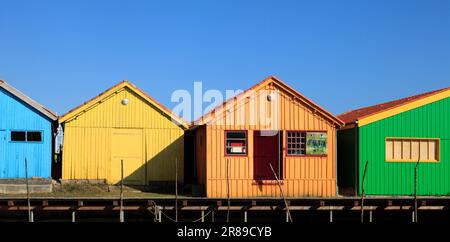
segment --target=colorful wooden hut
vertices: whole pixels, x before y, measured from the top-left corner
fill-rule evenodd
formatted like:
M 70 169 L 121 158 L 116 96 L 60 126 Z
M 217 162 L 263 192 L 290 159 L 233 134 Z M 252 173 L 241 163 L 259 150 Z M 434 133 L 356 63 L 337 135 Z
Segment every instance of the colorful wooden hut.
M 193 133 L 195 150 L 194 159 L 196 163 L 196 177 L 199 184 L 205 188 L 207 197 L 218 198 L 232 197 L 236 198 L 251 197 L 281 197 L 281 187 L 286 197 L 301 197 L 306 196 L 329 197 L 336 195 L 336 129 L 343 125 L 342 121 L 277 78 L 271 76 L 255 86 L 218 106 L 197 120 L 191 128 Z
M 4 81 L 0 80 L 0 178 L 25 178 L 25 159 L 27 159 L 28 167 L 28 177 L 51 178 L 51 169 L 52 163 L 54 128 L 57 121 L 57 115 L 22 93 Z
M 63 127 L 64 133 L 62 167 L 62 180 L 104 180 L 110 184 L 115 184 L 121 181 L 121 160 L 124 164 L 123 169 L 124 183 L 134 185 L 145 185 L 156 183 L 172 182 L 176 180 L 175 175 L 175 167 L 178 167 L 178 182 L 183 182 L 184 148 L 184 131 L 187 127 L 186 123 L 161 104 L 156 101 L 128 81 L 124 81 L 113 87 L 61 117 L 59 121 Z
M 346 191 L 352 194 L 361 194 L 364 186 L 365 195 L 413 195 L 416 187 L 418 195 L 450 195 L 450 88 L 446 88 L 385 103 L 358 109 L 337 116 L 346 123 L 344 128 L 338 132 L 338 148 L 339 182 L 342 192 Z

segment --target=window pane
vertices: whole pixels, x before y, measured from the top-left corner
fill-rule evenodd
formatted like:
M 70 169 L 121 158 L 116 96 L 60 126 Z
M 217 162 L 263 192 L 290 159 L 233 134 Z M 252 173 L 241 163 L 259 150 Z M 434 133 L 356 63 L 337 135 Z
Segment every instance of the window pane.
M 227 133 L 227 138 L 232 138 L 245 139 L 245 132 L 227 132 L 226 135 Z
M 27 141 L 30 142 L 41 142 L 42 140 L 42 134 L 41 132 L 29 131 L 27 133 Z
M 402 144 L 400 140 L 395 140 L 394 143 L 394 160 L 401 160 L 402 158 Z
M 306 142 L 305 138 L 302 137 L 307 133 L 303 132 L 295 131 L 291 131 L 286 133 L 288 138 L 287 141 L 287 154 L 290 155 L 304 155 L 306 154 L 306 150 L 304 144 L 301 144 Z
M 393 141 L 391 140 L 387 140 L 386 143 L 386 160 L 392 160 L 393 158 Z
M 412 142 L 411 157 L 413 161 L 418 161 L 419 157 L 419 142 L 416 140 L 412 140 L 414 141 L 410 141 Z
M 437 141 L 435 140 L 433 140 L 429 142 L 429 160 L 436 161 L 438 160 L 438 156 Z
M 402 143 L 402 159 L 405 160 L 411 160 L 411 141 L 409 140 L 403 140 Z
M 26 141 L 26 132 L 24 131 L 11 131 L 11 141 L 17 142 L 21 142 Z
M 424 140 L 420 141 L 420 160 L 428 160 L 428 141 L 422 141 Z

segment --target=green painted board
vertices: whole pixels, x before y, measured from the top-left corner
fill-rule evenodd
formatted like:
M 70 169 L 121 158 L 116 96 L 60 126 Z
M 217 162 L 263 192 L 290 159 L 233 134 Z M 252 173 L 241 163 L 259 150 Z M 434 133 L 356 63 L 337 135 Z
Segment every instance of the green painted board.
M 440 138 L 440 161 L 436 163 L 432 162 L 424 163 L 420 163 L 418 171 L 418 195 L 450 195 L 450 97 L 412 110 L 410 110 L 396 115 L 361 127 L 359 129 L 359 194 L 362 190 L 362 180 L 364 169 L 362 169 L 367 161 L 369 162 L 368 167 L 365 188 L 366 194 L 371 195 L 412 195 L 414 192 L 414 162 L 385 162 L 385 137 L 394 137 L 429 138 Z

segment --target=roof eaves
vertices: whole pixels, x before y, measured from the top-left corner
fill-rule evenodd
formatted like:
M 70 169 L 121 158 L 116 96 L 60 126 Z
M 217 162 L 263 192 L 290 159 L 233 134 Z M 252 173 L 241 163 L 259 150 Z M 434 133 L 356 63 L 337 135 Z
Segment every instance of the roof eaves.
M 26 95 L 7 83 L 6 81 L 2 80 L 0 80 L 0 87 L 12 94 L 42 114 L 48 118 L 53 121 L 55 121 L 58 119 L 58 115 L 49 109 L 45 107 Z

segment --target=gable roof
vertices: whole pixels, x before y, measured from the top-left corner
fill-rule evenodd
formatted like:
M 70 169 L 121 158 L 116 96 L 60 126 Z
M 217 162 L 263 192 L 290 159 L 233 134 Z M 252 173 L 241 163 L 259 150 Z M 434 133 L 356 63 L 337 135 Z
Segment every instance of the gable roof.
M 384 103 L 366 107 L 354 110 L 340 114 L 337 116 L 347 124 L 352 124 L 358 121 L 358 126 L 363 126 L 368 124 L 412 109 L 446 98 L 450 96 L 450 87 L 445 88 L 429 92 L 408 97 Z
M 211 114 L 219 112 L 222 109 L 230 102 L 236 99 L 242 99 L 246 98 L 252 94 L 252 92 L 260 90 L 270 84 L 274 84 L 283 90 L 295 96 L 300 100 L 321 114 L 326 118 L 339 126 L 343 126 L 344 122 L 320 106 L 315 103 L 299 92 L 281 80 L 274 76 L 270 76 L 265 79 L 259 83 L 239 94 L 234 97 L 230 98 L 206 113 L 191 124 L 191 128 L 192 127 L 205 124 L 209 122 L 213 119 Z
M 40 104 L 24 94 L 13 87 L 3 80 L 0 80 L 0 87 L 2 88 L 19 99 L 33 108 L 46 117 L 55 122 L 58 118 L 57 114 L 56 114 L 49 109 Z
M 61 117 L 58 122 L 63 123 L 73 118 L 82 114 L 88 109 L 94 105 L 100 102 L 105 98 L 109 96 L 118 90 L 126 87 L 151 104 L 168 116 L 180 126 L 185 129 L 189 128 L 187 122 L 180 117 L 172 113 L 172 111 L 151 97 L 143 91 L 128 81 L 124 80 L 114 86 L 88 101 L 81 105 L 69 111 Z

